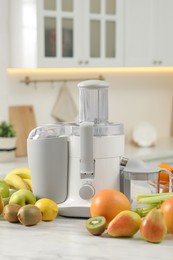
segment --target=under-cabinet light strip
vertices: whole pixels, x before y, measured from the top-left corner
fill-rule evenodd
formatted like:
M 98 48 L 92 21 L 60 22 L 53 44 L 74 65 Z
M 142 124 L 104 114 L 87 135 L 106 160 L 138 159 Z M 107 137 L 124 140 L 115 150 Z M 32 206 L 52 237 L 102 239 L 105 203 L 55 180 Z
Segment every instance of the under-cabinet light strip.
M 116 68 L 49 68 L 27 69 L 19 68 L 21 69 L 15 68 L 8 68 L 7 71 L 10 74 L 25 74 L 29 73 L 36 74 L 42 74 L 49 73 L 47 74 L 56 73 L 60 74 L 62 73 L 66 74 L 85 73 L 129 73 L 144 73 L 142 72 L 153 73 L 157 72 L 164 73 L 172 73 L 173 71 L 173 67 L 118 67 Z

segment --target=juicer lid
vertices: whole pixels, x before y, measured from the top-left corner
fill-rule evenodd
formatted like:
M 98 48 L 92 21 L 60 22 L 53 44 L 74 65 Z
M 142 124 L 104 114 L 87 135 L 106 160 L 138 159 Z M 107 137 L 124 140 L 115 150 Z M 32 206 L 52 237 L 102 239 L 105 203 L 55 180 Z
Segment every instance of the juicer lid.
M 28 139 L 33 140 L 31 139 L 36 140 L 41 139 L 58 137 L 63 136 L 61 137 L 66 136 L 66 137 L 71 136 L 80 136 L 80 128 L 81 124 L 75 123 L 55 123 L 53 124 L 48 124 L 40 126 L 36 128 L 31 131 L 28 137 Z M 124 131 L 123 124 L 119 123 L 108 123 L 104 124 L 93 124 L 93 136 L 108 136 L 123 135 Z

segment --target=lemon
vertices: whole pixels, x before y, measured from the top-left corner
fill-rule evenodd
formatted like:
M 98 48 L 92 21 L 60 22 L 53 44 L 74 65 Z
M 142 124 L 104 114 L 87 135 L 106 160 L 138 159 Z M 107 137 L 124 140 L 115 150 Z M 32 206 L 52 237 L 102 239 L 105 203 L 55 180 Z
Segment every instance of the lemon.
M 56 202 L 50 199 L 46 198 L 42 198 L 38 200 L 37 200 L 35 204 L 35 206 L 36 206 L 41 210 L 42 216 L 42 220 L 45 221 L 51 221 L 57 217 L 58 213 L 58 206 Z

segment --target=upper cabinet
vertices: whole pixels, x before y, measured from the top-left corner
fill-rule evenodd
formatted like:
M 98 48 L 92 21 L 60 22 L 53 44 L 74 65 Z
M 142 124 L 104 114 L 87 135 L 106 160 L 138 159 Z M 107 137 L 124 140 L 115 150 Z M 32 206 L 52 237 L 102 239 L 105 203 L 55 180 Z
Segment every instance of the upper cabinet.
M 38 2 L 38 36 L 39 34 L 38 43 L 39 48 L 38 51 L 38 61 L 39 67 L 79 67 L 122 66 L 123 62 L 123 50 L 122 46 L 123 40 L 123 0 L 89 0 L 85 1 L 77 0 L 42 0 Z
M 125 66 L 173 66 L 173 36 L 172 32 L 173 24 L 173 17 L 172 13 L 173 7 L 173 1 L 171 0 L 126 0 L 125 5 Z
M 11 32 L 10 47 L 11 51 L 10 60 L 10 67 L 24 67 L 28 68 L 37 67 L 108 67 L 123 66 L 123 23 L 124 19 L 123 15 L 124 11 L 123 0 L 88 0 L 84 1 L 78 0 L 10 0 L 10 26 Z
M 173 7 L 173 0 L 69 0 L 9 0 L 10 39 L 9 40 L 9 67 L 24 68 L 54 68 L 73 67 L 77 68 L 100 67 L 145 66 L 173 66 L 173 35 L 172 31 L 173 25 L 173 17 L 172 13 Z
M 157 27 L 157 37 L 156 41 L 158 42 L 156 61 L 159 65 L 160 64 L 164 66 L 173 66 L 173 32 L 172 34 L 173 28 L 173 1 L 171 0 L 157 0 L 157 6 L 158 14 L 156 22 L 157 24 L 156 29 Z

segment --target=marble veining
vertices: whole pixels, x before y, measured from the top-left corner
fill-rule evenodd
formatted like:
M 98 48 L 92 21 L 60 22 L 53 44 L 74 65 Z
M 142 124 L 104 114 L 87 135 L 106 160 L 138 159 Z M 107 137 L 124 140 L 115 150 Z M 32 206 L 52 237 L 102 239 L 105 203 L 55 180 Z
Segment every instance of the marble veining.
M 159 244 L 154 244 L 143 241 L 138 233 L 132 238 L 112 238 L 107 235 L 95 237 L 89 234 L 84 227 L 85 219 L 80 219 L 57 217 L 54 221 L 48 222 L 41 222 L 35 226 L 27 227 L 20 224 L 14 224 L 6 222 L 1 215 L 0 222 L 0 235 L 1 239 L 0 246 L 0 259 L 5 260 L 18 260 L 22 259 L 29 260 L 46 260 L 48 259 L 53 260 L 57 259 L 64 260 L 107 260 L 138 259 L 143 260 L 150 259 L 154 260 L 155 259 L 160 260 L 164 258 L 166 260 L 172 260 L 173 250 L 173 235 L 168 235 L 166 239 Z

